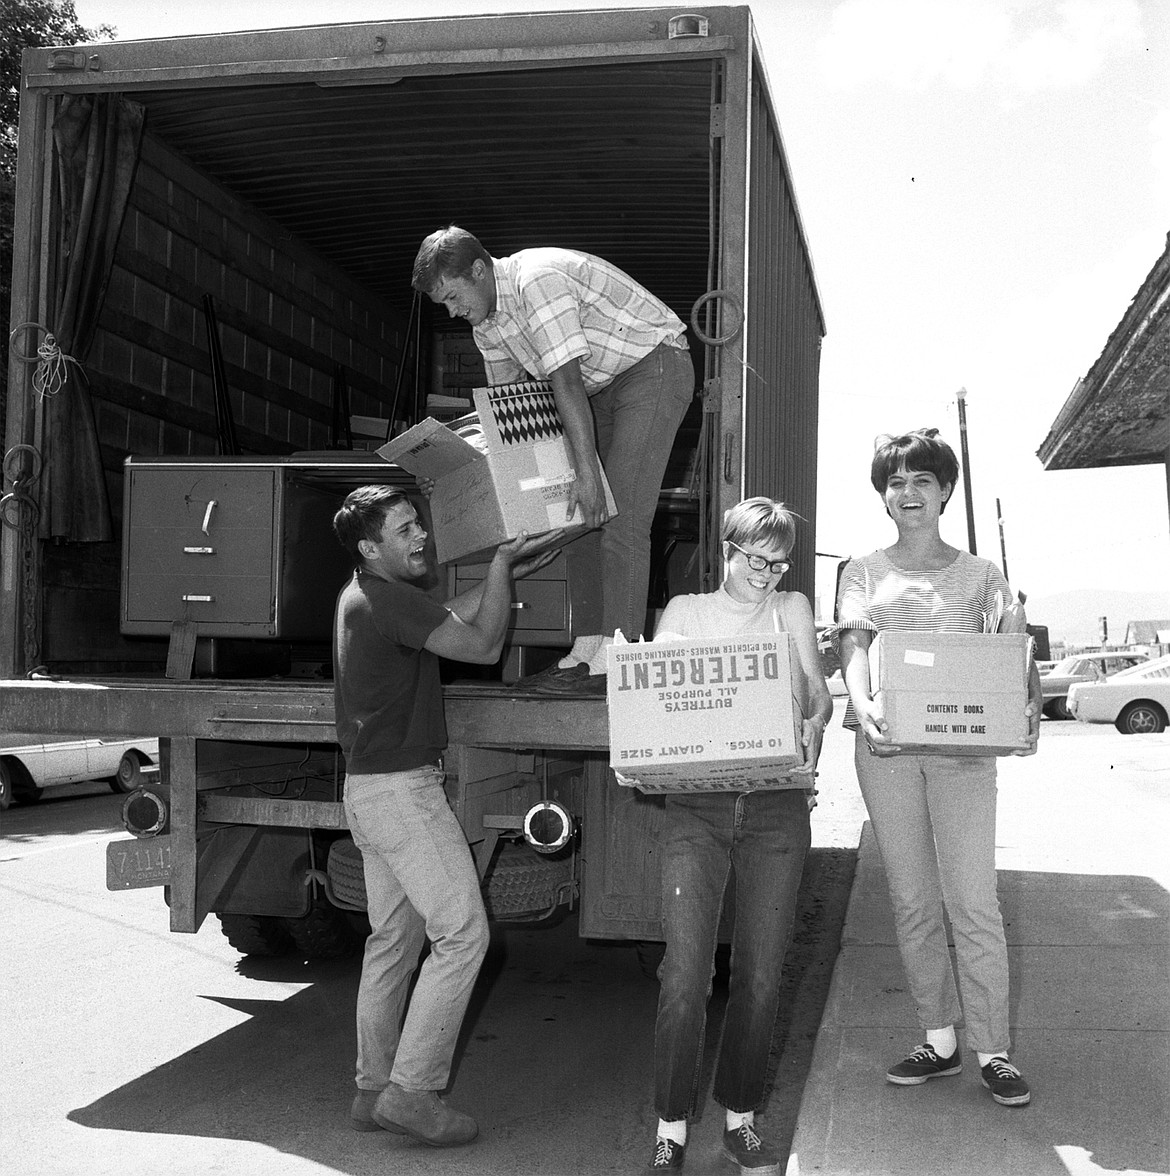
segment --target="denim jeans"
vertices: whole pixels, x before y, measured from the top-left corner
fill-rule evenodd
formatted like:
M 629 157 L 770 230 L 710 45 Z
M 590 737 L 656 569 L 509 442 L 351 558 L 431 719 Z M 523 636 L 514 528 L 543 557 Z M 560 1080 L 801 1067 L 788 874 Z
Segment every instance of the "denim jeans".
M 900 954 L 922 1030 L 942 1028 L 965 1020 L 968 1048 L 984 1053 L 1005 1052 L 1010 1048 L 1008 958 L 998 897 L 995 858 L 996 800 L 996 763 L 994 757 L 872 756 L 859 730 L 855 750 L 857 774 L 886 873 Z M 960 1011 L 944 918 L 944 905 L 953 930 L 962 1006 Z
M 646 617 L 650 564 L 650 533 L 674 439 L 694 395 L 695 375 L 689 351 L 661 344 L 590 398 L 599 453 L 619 514 L 601 528 L 599 538 L 591 533 L 565 550 L 572 569 L 571 583 L 600 584 L 601 608 L 600 628 L 588 630 L 610 636 L 619 627 L 627 639 L 636 640 L 643 632 Z M 574 615 L 589 615 L 588 601 L 595 599 L 597 591 L 579 587 L 574 590 Z M 574 637 L 586 634 L 574 624 Z
M 470 994 L 488 947 L 489 932 L 477 875 L 467 841 L 449 805 L 443 788 L 444 772 L 435 764 L 407 771 L 346 777 L 344 803 L 352 836 L 362 852 L 371 933 L 366 943 L 357 1001 L 357 1087 L 380 1091 L 391 1081 L 411 1091 L 444 1090 L 449 1080 L 453 1053 Z M 431 945 L 407 1007 L 408 989 L 426 939 Z
M 667 796 L 663 872 L 663 916 L 667 950 L 661 966 L 655 1052 L 655 1108 L 661 1119 L 676 1120 L 695 1114 L 702 1068 L 707 1006 L 711 990 L 720 919 L 725 893 L 734 910 L 728 999 L 713 1089 L 714 1100 L 730 1111 L 756 1111 L 763 1102 L 770 1045 L 778 1010 L 781 970 L 789 942 L 798 890 L 811 835 L 807 795 L 800 788 L 742 794 L 716 793 Z

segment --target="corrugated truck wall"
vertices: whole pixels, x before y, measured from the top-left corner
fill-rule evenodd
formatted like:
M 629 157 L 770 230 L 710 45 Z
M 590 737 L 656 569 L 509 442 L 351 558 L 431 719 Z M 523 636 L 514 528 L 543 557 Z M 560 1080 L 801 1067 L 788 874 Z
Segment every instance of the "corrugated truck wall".
M 236 433 L 243 452 L 271 455 L 329 447 L 332 418 L 331 398 L 335 364 L 343 365 L 352 413 L 380 417 L 389 412 L 406 322 L 380 299 L 147 135 L 95 344 L 88 365 L 113 503 L 121 503 L 121 463 L 126 454 L 212 454 L 216 452 L 215 407 L 202 298 L 210 293 L 217 318 Z
M 399 313 L 147 134 L 95 339 L 86 364 L 116 530 L 120 531 L 124 458 L 128 455 L 217 453 L 215 403 L 202 298 L 211 294 L 218 324 L 236 436 L 243 452 L 270 455 L 327 448 L 331 438 L 333 373 L 342 364 L 352 414 L 388 416 L 406 324 Z M 118 636 L 119 562 L 116 543 L 53 545 L 45 550 L 43 661 L 67 672 L 86 672 L 92 663 L 129 665 L 159 657 L 153 642 L 128 642 Z
M 823 322 L 775 117 L 758 73 L 752 88 L 746 331 L 747 370 L 744 409 L 744 496 L 763 494 L 786 500 L 806 521 L 799 529 L 794 565 L 784 585 L 814 598 L 819 353 Z

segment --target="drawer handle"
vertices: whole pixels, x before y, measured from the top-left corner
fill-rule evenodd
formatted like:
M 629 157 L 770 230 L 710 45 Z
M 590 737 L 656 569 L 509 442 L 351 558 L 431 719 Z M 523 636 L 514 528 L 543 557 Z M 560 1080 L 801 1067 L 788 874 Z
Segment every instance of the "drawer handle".
M 187 603 L 214 603 L 215 597 L 211 595 L 197 594 L 185 594 L 180 598 Z
M 217 500 L 210 500 L 207 505 L 202 526 L 202 530 L 204 534 L 209 534 L 209 530 L 212 514 L 217 504 Z
M 510 607 L 514 610 L 520 610 L 525 609 L 530 607 L 527 603 L 523 602 L 513 602 Z
M 214 554 L 215 550 L 213 547 L 201 547 L 189 546 L 183 548 L 183 552 L 187 554 L 194 554 L 207 555 Z

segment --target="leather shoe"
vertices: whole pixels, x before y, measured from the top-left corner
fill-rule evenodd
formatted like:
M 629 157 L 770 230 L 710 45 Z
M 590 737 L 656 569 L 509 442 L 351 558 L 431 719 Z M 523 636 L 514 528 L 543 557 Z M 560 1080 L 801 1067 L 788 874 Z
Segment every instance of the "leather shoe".
M 543 670 L 515 681 L 512 688 L 517 691 L 539 693 L 564 693 L 573 682 L 588 676 L 588 663 L 579 662 L 567 667 L 560 667 L 555 663 Z
M 401 1134 L 401 1129 L 395 1126 L 383 1128 L 381 1124 L 375 1121 L 372 1114 L 375 1103 L 381 1092 L 376 1090 L 367 1090 L 359 1089 L 353 1100 L 350 1113 L 351 1126 L 354 1130 L 367 1132 L 385 1129 Z
M 470 1143 L 478 1135 L 478 1127 L 474 1119 L 447 1106 L 434 1091 L 409 1091 L 391 1082 L 379 1095 L 374 1104 L 372 1117 L 383 1129 L 400 1132 L 432 1147 L 448 1147 Z
M 549 675 L 527 689 L 529 693 L 547 696 L 552 695 L 566 697 L 595 696 L 605 696 L 607 691 L 607 674 L 591 674 L 585 662 L 566 670 L 562 670 L 558 676 Z

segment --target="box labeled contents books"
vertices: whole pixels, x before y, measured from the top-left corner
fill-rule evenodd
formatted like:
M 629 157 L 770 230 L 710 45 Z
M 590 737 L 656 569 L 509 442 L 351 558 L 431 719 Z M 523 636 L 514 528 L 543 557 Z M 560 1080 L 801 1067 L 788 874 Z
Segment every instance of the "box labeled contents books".
M 889 740 L 907 753 L 996 756 L 1025 748 L 1028 722 L 1023 710 L 1027 703 L 1031 637 L 1026 634 L 925 633 L 901 631 L 878 632 L 869 649 L 871 685 L 889 726 Z
M 772 635 L 662 643 L 615 644 L 608 649 L 607 690 L 611 765 L 620 784 L 651 792 L 747 791 L 811 786 L 808 776 L 791 777 L 790 773 L 803 763 L 800 705 L 794 696 L 793 667 L 799 664 L 788 633 Z
M 533 536 L 567 526 L 571 536 L 585 531 L 583 525 L 566 523 L 566 501 L 577 475 L 550 387 L 542 382 L 474 389 L 473 395 L 478 421 L 458 420 L 449 427 L 429 417 L 377 450 L 380 456 L 411 473 L 435 480 L 430 505 L 438 561 L 486 561 L 497 546 L 524 531 Z M 609 518 L 618 513 L 603 472 L 602 477 Z

